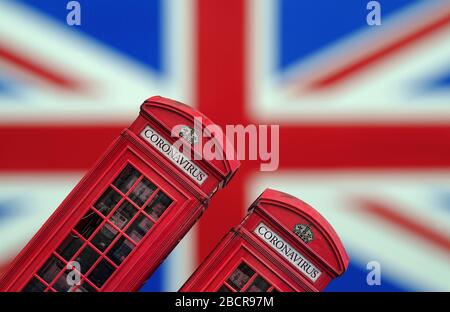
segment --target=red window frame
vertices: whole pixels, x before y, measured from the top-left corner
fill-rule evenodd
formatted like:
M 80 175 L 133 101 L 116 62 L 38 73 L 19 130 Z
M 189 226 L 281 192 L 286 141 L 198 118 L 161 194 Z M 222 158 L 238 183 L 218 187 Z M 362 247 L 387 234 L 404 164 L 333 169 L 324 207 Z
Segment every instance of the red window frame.
M 80 272 L 74 268 L 72 268 L 81 278 L 79 285 L 72 287 L 69 291 L 80 291 L 85 283 L 94 291 L 99 291 L 113 279 L 119 267 L 123 265 L 132 257 L 138 246 L 151 236 L 157 225 L 163 222 L 179 203 L 184 204 L 186 199 L 184 195 L 168 181 L 163 178 L 161 173 L 156 171 L 156 166 L 151 166 L 134 151 L 128 147 L 121 154 L 106 172 L 95 187 L 95 196 L 91 196 L 87 199 L 89 204 L 85 206 L 83 217 L 88 213 L 96 214 L 101 220 L 92 233 L 86 238 L 76 230 L 78 221 L 58 244 L 58 248 L 42 261 L 39 268 L 25 285 L 23 289 L 35 278 L 45 286 L 45 292 L 56 292 L 55 285 L 60 277 L 68 274 L 67 264 L 74 260 L 89 246 L 98 256 L 85 273 Z M 122 192 L 114 183 L 121 174 L 128 164 L 138 171 L 139 176 L 133 183 L 126 192 Z M 124 238 L 133 245 L 133 249 L 120 264 L 116 264 L 108 255 L 117 242 Z M 153 223 L 144 236 L 136 243 L 126 232 L 141 215 Z M 129 196 L 144 178 L 156 187 L 140 207 Z M 109 188 L 113 190 L 120 196 L 120 200 L 116 202 L 114 206 L 105 216 L 94 206 Z M 163 192 L 171 201 L 157 219 L 144 210 L 160 192 Z M 103 260 L 115 269 L 100 287 L 88 279 L 90 275 Z M 107 223 L 117 232 L 113 239 L 103 251 L 96 247 L 92 241 Z M 110 219 L 126 201 L 136 210 L 131 219 L 121 228 Z M 50 282 L 46 282 L 38 273 L 53 256 L 63 263 L 63 268 L 54 276 Z M 76 236 L 82 243 L 68 261 L 57 252 L 60 247 L 70 235 Z
M 235 266 L 234 270 L 231 271 L 231 275 L 230 273 L 227 278 L 223 283 L 217 290 L 218 292 L 223 291 L 222 288 L 226 289 L 230 292 L 247 292 L 252 285 L 256 278 L 260 277 L 264 279 L 269 285 L 269 287 L 266 292 L 269 292 L 278 291 L 266 277 L 265 279 L 264 274 L 263 274 L 250 265 L 249 265 L 247 261 L 243 260 Z M 253 272 L 253 273 L 249 278 L 239 290 L 237 289 L 230 283 L 228 281 L 234 273 L 241 265 L 245 265 L 250 268 Z
M 224 286 L 228 288 L 232 292 L 245 292 L 255 279 L 260 276 L 272 286 L 266 292 L 287 292 L 294 291 L 294 289 L 288 286 L 280 277 L 279 271 L 278 273 L 268 265 L 264 263 L 253 254 L 252 250 L 243 244 L 238 247 L 235 253 L 231 256 L 227 262 L 222 268 L 217 270 L 224 273 L 213 278 L 207 289 L 217 292 Z M 227 281 L 242 262 L 244 263 L 252 269 L 254 273 L 246 283 L 242 286 L 240 290 L 237 290 L 231 285 Z

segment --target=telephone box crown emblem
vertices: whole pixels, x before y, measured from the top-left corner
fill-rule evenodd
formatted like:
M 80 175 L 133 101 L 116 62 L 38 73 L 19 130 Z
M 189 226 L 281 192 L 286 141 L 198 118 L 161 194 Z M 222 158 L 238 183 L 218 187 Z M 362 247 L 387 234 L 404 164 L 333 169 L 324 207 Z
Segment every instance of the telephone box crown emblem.
M 294 233 L 299 237 L 307 244 L 313 240 L 314 239 L 314 235 L 311 229 L 311 225 L 300 224 L 296 224 L 294 228 Z
M 182 126 L 180 130 L 179 136 L 184 138 L 186 141 L 192 145 L 197 144 L 199 141 L 199 135 L 197 131 L 193 128 L 186 126 Z

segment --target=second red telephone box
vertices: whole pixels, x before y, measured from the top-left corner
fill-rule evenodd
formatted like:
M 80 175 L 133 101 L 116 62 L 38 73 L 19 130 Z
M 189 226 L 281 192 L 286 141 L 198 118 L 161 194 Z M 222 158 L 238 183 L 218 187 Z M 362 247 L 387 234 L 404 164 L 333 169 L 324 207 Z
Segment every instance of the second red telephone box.
M 133 124 L 116 139 L 97 163 L 84 177 L 13 262 L 0 281 L 0 291 L 135 291 L 140 287 L 199 218 L 216 191 L 226 185 L 239 167 L 239 162 L 235 159 L 227 159 L 226 155 L 230 155 L 230 146 L 212 136 L 207 141 L 200 138 L 212 123 L 209 119 L 187 105 L 161 97 L 152 97 L 142 104 L 140 114 Z M 180 140 L 186 146 L 203 145 L 213 139 L 223 154 L 222 158 L 209 160 L 199 157 L 194 157 L 195 149 L 191 149 L 188 156 L 174 144 Z M 179 129 L 177 138 L 171 134 L 176 125 Z M 195 121 L 202 118 L 200 128 L 196 129 Z
M 230 231 L 215 248 L 182 287 L 179 291 L 261 292 L 283 292 L 322 291 L 329 283 L 333 279 L 343 274 L 348 267 L 349 259 L 339 238 L 329 223 L 314 209 L 300 200 L 290 195 L 267 188 L 251 206 L 247 215 L 240 225 Z

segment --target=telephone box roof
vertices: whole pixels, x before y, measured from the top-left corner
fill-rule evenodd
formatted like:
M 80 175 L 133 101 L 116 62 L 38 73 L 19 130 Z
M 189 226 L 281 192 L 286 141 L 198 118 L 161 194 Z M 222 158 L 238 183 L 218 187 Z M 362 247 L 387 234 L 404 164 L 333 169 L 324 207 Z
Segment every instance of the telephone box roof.
M 212 127 L 217 125 L 207 117 L 192 107 L 180 102 L 159 96 L 154 96 L 147 99 L 141 106 L 141 113 L 148 118 L 154 119 L 166 129 L 170 129 L 176 125 L 183 123 L 192 128 L 196 128 L 195 120 L 201 120 L 200 126 L 206 137 L 203 137 L 203 146 L 206 140 L 213 140 L 220 150 L 222 158 L 207 161 L 214 167 L 224 176 L 226 184 L 228 182 L 240 166 L 240 162 L 237 158 L 234 148 L 223 132 L 222 138 L 215 133 L 211 132 Z M 203 136 L 203 133 L 198 134 Z
M 297 242 L 305 247 L 316 255 L 320 255 L 321 260 L 327 264 L 333 270 L 335 274 L 340 275 L 347 269 L 349 262 L 349 258 L 339 237 L 328 221 L 317 211 L 309 205 L 301 200 L 291 195 L 272 189 L 266 189 L 252 205 L 249 209 L 256 209 L 262 211 L 290 232 L 293 232 Z M 306 237 L 301 235 L 298 230 L 300 228 L 305 229 L 306 227 L 311 229 L 313 237 Z

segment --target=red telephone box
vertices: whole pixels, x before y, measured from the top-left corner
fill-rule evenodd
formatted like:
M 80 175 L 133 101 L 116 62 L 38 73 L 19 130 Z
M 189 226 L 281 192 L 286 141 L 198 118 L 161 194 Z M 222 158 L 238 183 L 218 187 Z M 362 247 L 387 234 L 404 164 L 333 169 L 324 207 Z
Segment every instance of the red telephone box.
M 322 291 L 329 283 L 333 279 L 343 274 L 348 266 L 349 258 L 338 236 L 329 223 L 314 209 L 300 200 L 290 195 L 274 190 L 266 189 L 250 207 L 247 215 L 241 223 L 227 234 L 182 287 L 180 291 L 185 292 L 196 291 L 243 292 L 289 292 Z
M 142 285 L 199 218 L 216 191 L 225 186 L 239 167 L 238 160 L 216 159 L 210 161 L 192 157 L 196 151 L 192 148 L 190 158 L 173 144 L 180 139 L 184 145 L 204 144 L 194 126 L 194 118 L 202 117 L 202 130 L 206 131 L 211 121 L 187 105 L 161 97 L 152 97 L 142 104 L 140 114 L 130 127 L 124 130 L 95 165 L 84 177 L 16 258 L 0 282 L 0 291 L 136 291 Z M 176 125 L 181 126 L 180 137 L 171 137 L 171 129 Z M 229 145 L 222 142 L 216 142 L 224 154 Z

